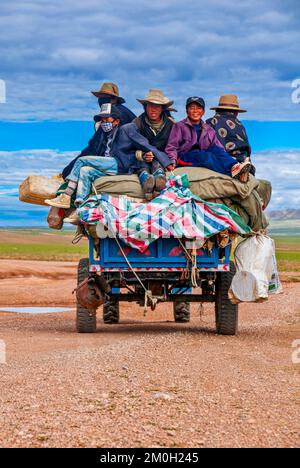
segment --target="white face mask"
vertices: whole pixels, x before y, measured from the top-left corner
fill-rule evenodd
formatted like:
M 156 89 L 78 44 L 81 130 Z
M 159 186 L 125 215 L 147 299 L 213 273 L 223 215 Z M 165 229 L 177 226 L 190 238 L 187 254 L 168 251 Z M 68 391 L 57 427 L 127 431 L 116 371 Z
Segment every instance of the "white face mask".
M 101 122 L 101 125 L 100 123 L 102 130 L 106 133 L 111 132 L 113 130 L 113 126 L 112 122 Z

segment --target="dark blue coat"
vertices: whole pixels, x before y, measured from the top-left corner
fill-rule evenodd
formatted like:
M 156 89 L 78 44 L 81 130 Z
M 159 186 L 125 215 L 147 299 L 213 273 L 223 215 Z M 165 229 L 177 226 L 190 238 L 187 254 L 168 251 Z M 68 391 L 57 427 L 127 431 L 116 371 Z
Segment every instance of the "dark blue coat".
M 115 132 L 113 142 L 111 148 L 111 156 L 117 160 L 118 164 L 118 174 L 134 173 L 140 166 L 139 163 L 136 159 L 135 154 L 136 149 L 145 152 L 151 151 L 163 167 L 169 166 L 172 162 L 166 154 L 150 144 L 146 138 L 141 134 L 135 123 L 130 123 L 117 128 Z M 70 174 L 77 159 L 82 156 L 103 156 L 105 134 L 100 126 L 90 141 L 88 145 L 63 171 L 64 180 Z
M 154 146 L 149 143 L 148 139 L 143 136 L 135 123 L 133 122 L 122 126 L 120 128 L 113 147 L 113 155 L 118 161 L 120 173 L 133 173 L 140 167 L 140 163 L 135 159 L 135 150 L 141 150 L 144 152 L 152 152 L 155 157 L 164 168 L 173 163 L 168 156 L 163 152 L 159 150 Z

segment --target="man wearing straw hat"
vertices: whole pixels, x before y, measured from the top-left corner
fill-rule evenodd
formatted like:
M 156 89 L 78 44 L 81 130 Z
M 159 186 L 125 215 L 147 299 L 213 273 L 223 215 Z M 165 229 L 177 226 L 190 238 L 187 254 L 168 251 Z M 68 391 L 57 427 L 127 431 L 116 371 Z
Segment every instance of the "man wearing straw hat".
M 140 161 L 136 171 L 138 175 L 145 194 L 145 199 L 150 200 L 161 192 L 165 186 L 166 182 L 165 170 L 173 170 L 175 167 L 175 162 L 169 159 L 165 152 L 164 153 L 174 121 L 169 113 L 176 110 L 171 107 L 174 102 L 166 97 L 160 89 L 150 89 L 146 97 L 142 99 L 137 99 L 143 106 L 144 112 L 129 125 L 133 136 L 133 145 L 142 137 L 146 138 L 150 145 L 156 148 L 155 152 L 142 150 L 137 145 L 136 157 Z M 124 129 L 129 127 L 125 125 Z
M 246 158 L 250 158 L 251 154 L 251 146 L 250 146 L 245 128 L 238 118 L 238 114 L 248 112 L 244 109 L 240 108 L 237 95 L 225 94 L 220 97 L 219 104 L 211 109 L 216 111 L 215 115 L 206 121 L 216 132 L 218 138 L 228 153 L 238 161 L 238 162 L 243 163 Z M 250 173 L 255 174 L 255 167 L 251 165 Z

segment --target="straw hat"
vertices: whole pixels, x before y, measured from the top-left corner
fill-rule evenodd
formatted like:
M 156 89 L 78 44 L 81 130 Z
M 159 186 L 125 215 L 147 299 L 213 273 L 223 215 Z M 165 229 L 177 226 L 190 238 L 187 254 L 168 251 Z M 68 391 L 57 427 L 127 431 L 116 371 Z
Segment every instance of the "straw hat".
M 101 96 L 99 95 L 105 94 L 118 98 L 119 105 L 125 102 L 125 100 L 121 97 L 119 95 L 119 91 L 118 87 L 115 83 L 105 82 L 107 83 L 103 83 L 99 91 L 91 91 L 92 94 L 98 98 Z
M 137 99 L 137 101 L 141 103 L 143 105 L 147 103 L 151 103 L 168 107 L 172 105 L 174 101 L 169 100 L 167 97 L 165 97 L 162 91 L 158 89 L 150 89 L 147 96 L 143 99 Z
M 212 110 L 231 110 L 241 112 L 248 112 L 245 110 L 240 108 L 239 106 L 238 97 L 235 95 L 229 94 L 225 94 L 220 97 L 218 106 L 210 108 Z

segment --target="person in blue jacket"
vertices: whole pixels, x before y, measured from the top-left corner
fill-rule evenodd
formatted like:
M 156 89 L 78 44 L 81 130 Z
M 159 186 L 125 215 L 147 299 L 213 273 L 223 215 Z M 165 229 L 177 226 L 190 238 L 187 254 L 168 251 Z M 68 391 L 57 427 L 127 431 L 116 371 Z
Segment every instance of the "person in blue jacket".
M 99 177 L 120 174 L 131 174 L 135 172 L 139 169 L 139 162 L 136 158 L 136 150 L 140 150 L 144 153 L 151 152 L 164 168 L 172 163 L 167 155 L 149 143 L 149 141 L 140 133 L 135 125 L 128 124 L 120 126 L 121 115 L 117 107 L 108 103 L 102 105 L 100 114 L 101 118 L 100 126 L 86 148 L 65 168 L 62 173 L 65 180 L 68 184 L 66 189 L 53 199 L 44 200 L 48 205 L 66 209 L 71 207 L 71 198 L 75 192 L 75 206 L 79 206 L 89 195 L 91 191 L 93 181 Z

